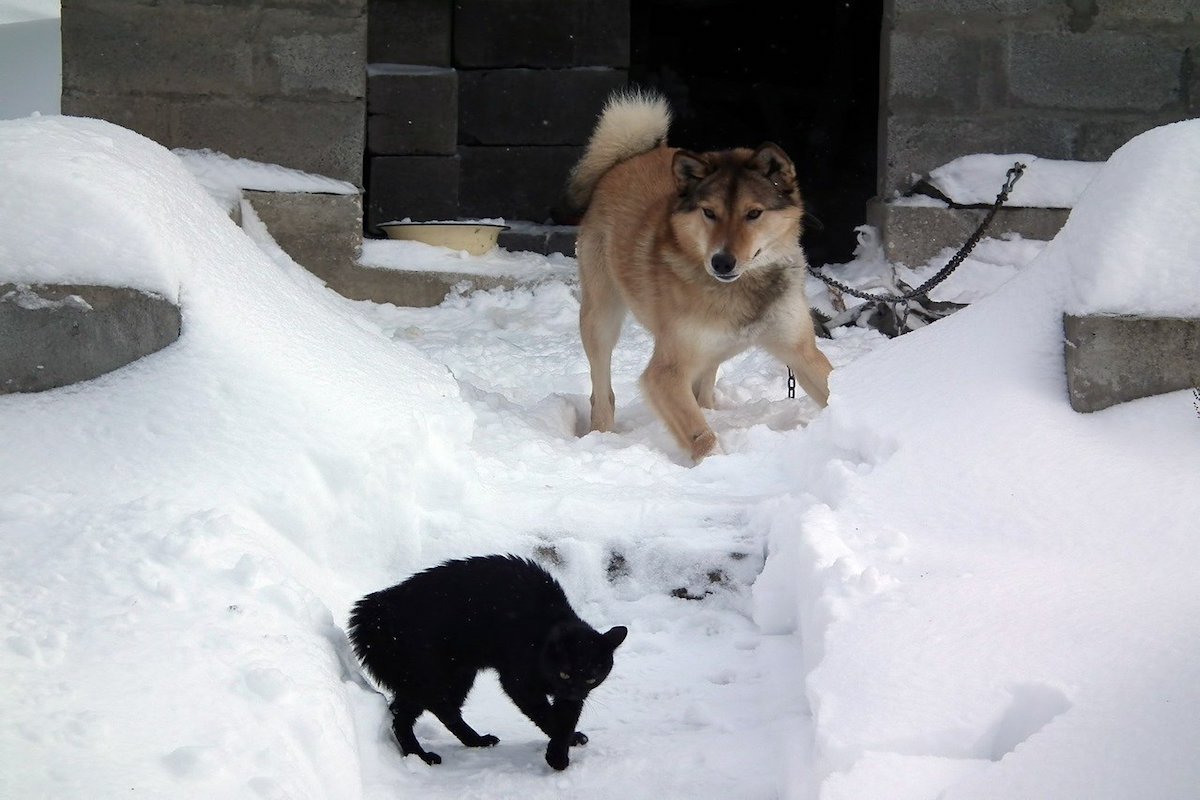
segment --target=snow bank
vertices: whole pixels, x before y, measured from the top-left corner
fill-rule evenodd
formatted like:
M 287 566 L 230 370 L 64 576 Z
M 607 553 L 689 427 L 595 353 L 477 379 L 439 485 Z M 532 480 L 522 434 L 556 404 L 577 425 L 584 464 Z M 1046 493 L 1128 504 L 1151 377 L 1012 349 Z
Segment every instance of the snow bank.
M 1198 424 L 1189 393 L 1172 393 L 1086 416 L 1071 412 L 1065 390 L 1061 318 L 1070 286 L 1086 261 L 1106 288 L 1109 260 L 1093 261 L 1105 246 L 1121 249 L 1132 240 L 1195 244 L 1180 215 L 1195 210 L 1194 127 L 1189 122 L 1145 134 L 1120 151 L 1086 191 L 1065 229 L 1032 265 L 988 298 L 834 372 L 830 407 L 807 430 L 806 455 L 795 466 L 795 482 L 804 492 L 784 502 L 772 519 L 768 560 L 755 586 L 756 620 L 770 631 L 802 633 L 807 687 L 815 728 L 816 774 L 792 785 L 790 796 L 840 800 L 871 798 L 1193 798 L 1200 775 L 1191 747 L 1200 732 L 1194 653 L 1200 643 L 1193 621 L 1200 612 L 1199 555 L 1193 521 L 1200 518 Z M 1172 247 L 1122 265 L 1164 293 L 1193 285 L 1194 268 Z
M 359 189 L 351 183 L 274 164 L 267 164 L 243 158 L 235 158 L 222 153 L 206 149 L 198 150 L 178 148 L 173 151 L 202 186 L 219 202 L 231 209 L 240 198 L 242 189 L 279 192 L 317 193 L 347 195 L 358 194 Z
M 1200 120 L 1191 120 L 1157 128 L 1134 138 L 1113 154 L 1060 234 L 1066 248 L 1071 278 L 1066 309 L 1071 314 L 1133 314 L 1142 316 L 1200 318 L 1200 224 L 1196 224 L 1200 201 Z
M 1010 193 L 1007 205 L 1013 207 L 1054 208 L 1073 208 L 1102 166 L 1102 162 L 1084 162 L 1047 159 L 1028 154 L 973 154 L 958 158 L 931 171 L 927 181 L 953 202 L 961 205 L 992 204 L 1005 182 L 1007 172 L 1018 162 L 1025 165 L 1026 169 Z
M 426 538 L 470 507 L 477 480 L 463 454 L 474 420 L 447 371 L 379 333 L 300 268 L 268 260 L 194 181 L 176 157 L 148 139 L 96 119 L 40 118 L 0 123 L 0 281 L 101 283 L 159 292 L 182 305 L 182 336 L 166 349 L 93 381 L 40 394 L 0 396 L 0 607 L 5 625 L 0 663 L 5 679 L 0 747 L 9 766 L 0 773 L 0 796 L 115 797 L 136 793 L 164 797 L 357 797 L 361 790 L 355 723 L 345 694 L 362 694 L 345 676 L 340 625 L 346 608 L 363 586 L 380 586 L 420 566 Z

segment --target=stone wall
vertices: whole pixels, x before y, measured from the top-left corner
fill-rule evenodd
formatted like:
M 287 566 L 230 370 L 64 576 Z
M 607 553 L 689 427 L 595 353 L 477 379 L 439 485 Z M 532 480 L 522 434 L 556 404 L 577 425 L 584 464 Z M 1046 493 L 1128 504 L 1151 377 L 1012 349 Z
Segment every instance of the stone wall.
M 629 0 L 370 0 L 367 149 L 367 225 L 407 217 L 417 220 L 492 217 L 539 222 L 566 219 L 561 202 L 566 175 L 580 153 L 606 96 L 626 83 L 629 60 Z
M 1162 124 L 1200 115 L 1200 4 L 1195 0 L 885 0 L 882 45 L 879 194 L 883 199 L 911 188 L 914 178 L 958 156 L 976 152 L 1024 152 L 1048 158 L 1102 161 L 1133 136 Z
M 367 0 L 62 0 L 63 113 L 102 118 L 142 133 L 167 147 L 205 148 L 347 180 L 361 186 L 366 83 L 364 71 L 367 37 Z

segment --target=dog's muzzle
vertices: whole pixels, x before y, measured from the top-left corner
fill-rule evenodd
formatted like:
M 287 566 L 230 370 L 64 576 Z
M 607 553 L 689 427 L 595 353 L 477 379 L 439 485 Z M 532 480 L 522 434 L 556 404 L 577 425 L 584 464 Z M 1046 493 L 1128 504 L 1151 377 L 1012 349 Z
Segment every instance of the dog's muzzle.
M 727 252 L 722 251 L 713 255 L 710 261 L 711 274 L 719 281 L 724 282 L 732 282 L 738 278 L 739 274 L 735 272 L 736 264 L 736 258 Z

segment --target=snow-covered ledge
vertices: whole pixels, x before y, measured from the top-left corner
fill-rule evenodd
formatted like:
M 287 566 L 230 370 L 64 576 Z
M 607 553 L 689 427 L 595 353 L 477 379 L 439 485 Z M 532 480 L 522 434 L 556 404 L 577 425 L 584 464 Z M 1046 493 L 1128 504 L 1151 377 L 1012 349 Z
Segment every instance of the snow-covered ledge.
M 1067 383 L 1072 407 L 1081 412 L 1095 411 L 1130 400 L 1200 385 L 1200 226 L 1196 226 L 1196 209 L 1200 208 L 1200 119 L 1160 127 L 1136 137 L 1116 152 L 1090 186 L 1062 233 L 1071 265 L 1071 280 L 1064 317 Z

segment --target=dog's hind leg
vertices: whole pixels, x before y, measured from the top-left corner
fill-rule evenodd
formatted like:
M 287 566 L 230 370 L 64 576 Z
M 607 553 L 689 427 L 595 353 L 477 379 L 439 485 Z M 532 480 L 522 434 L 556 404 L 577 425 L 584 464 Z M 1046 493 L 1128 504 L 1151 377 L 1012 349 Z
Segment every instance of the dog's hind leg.
M 709 426 L 693 392 L 693 381 L 699 380 L 686 372 L 681 361 L 656 344 L 655 351 L 647 368 L 641 377 L 643 389 L 651 403 L 681 446 L 690 453 L 694 461 L 698 462 L 715 450 L 717 445 L 717 437 Z
M 615 396 L 612 389 L 611 374 L 612 353 L 619 338 L 627 309 L 618 289 L 601 264 L 587 262 L 581 251 L 581 292 L 580 327 L 583 346 L 589 362 L 592 388 L 590 431 L 612 431 L 615 415 Z

